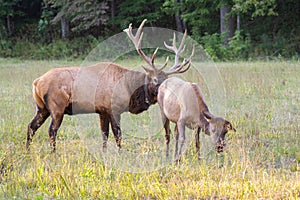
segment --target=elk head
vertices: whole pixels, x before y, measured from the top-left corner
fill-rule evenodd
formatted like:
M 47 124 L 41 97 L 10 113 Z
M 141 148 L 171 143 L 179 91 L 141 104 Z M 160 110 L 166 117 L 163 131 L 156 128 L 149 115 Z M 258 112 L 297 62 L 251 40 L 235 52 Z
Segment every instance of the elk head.
M 175 53 L 175 64 L 167 71 L 163 71 L 168 64 L 169 58 L 167 57 L 165 62 L 162 66 L 158 66 L 155 64 L 155 60 L 158 49 L 157 47 L 151 57 L 149 57 L 142 51 L 141 46 L 143 35 L 142 29 L 147 20 L 145 18 L 140 25 L 135 35 L 132 32 L 132 24 L 130 24 L 128 28 L 124 30 L 127 34 L 134 45 L 138 53 L 146 62 L 151 68 L 149 68 L 142 66 L 146 73 L 145 80 L 145 84 L 144 86 L 148 94 L 149 95 L 155 97 L 153 100 L 155 102 L 150 102 L 151 104 L 156 103 L 156 99 L 159 85 L 172 74 L 185 73 L 190 67 L 191 63 L 191 59 L 194 54 L 194 47 L 192 53 L 188 59 L 184 59 L 180 64 L 179 58 L 186 46 L 184 45 L 187 33 L 186 30 L 184 34 L 181 42 L 178 48 L 176 46 L 176 36 L 174 32 L 173 43 L 171 47 L 164 42 L 165 47 L 171 51 Z M 151 100 L 146 97 L 146 101 L 151 101 Z
M 205 131 L 206 134 L 211 135 L 212 139 L 212 141 L 215 145 L 215 148 L 218 153 L 223 152 L 225 145 L 225 135 L 226 135 L 228 131 L 232 130 L 235 132 L 236 130 L 229 121 L 226 120 L 221 117 L 216 117 L 211 114 L 212 113 L 207 112 L 203 112 L 205 118 L 208 122 L 208 124 Z

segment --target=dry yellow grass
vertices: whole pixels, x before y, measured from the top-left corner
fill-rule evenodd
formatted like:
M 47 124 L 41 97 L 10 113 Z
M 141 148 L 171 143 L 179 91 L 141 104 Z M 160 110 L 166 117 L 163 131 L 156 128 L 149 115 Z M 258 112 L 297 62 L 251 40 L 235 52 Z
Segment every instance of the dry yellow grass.
M 77 126 L 77 117 L 66 117 L 64 123 L 59 131 L 57 153 L 50 154 L 47 131 L 49 119 L 37 133 L 30 153 L 25 152 L 25 141 L 27 125 L 33 116 L 35 107 L 31 94 L 31 81 L 52 67 L 69 66 L 77 64 L 58 61 L 25 61 L 0 59 L 0 138 L 0 199 L 7 199 L 295 199 L 300 198 L 300 179 L 299 174 L 300 164 L 300 91 L 299 87 L 300 63 L 290 62 L 255 62 L 217 63 L 226 91 L 226 118 L 230 119 L 238 130 L 236 134 L 228 134 L 228 147 L 226 153 L 221 156 L 210 153 L 199 162 L 196 158 L 194 144 L 191 139 L 191 146 L 185 154 L 182 162 L 178 165 L 171 164 L 156 171 L 141 173 L 135 173 L 123 172 L 104 165 L 90 153 L 86 149 L 74 127 Z M 130 145 L 124 136 L 124 145 L 135 146 L 133 139 Z M 91 129 L 99 133 L 98 123 Z M 141 146 L 142 151 L 147 151 L 147 146 Z M 208 97 L 208 106 L 213 106 Z M 209 95 L 207 90 L 203 88 L 205 95 Z M 109 141 L 114 141 L 111 135 Z M 165 136 L 161 135 L 162 141 Z

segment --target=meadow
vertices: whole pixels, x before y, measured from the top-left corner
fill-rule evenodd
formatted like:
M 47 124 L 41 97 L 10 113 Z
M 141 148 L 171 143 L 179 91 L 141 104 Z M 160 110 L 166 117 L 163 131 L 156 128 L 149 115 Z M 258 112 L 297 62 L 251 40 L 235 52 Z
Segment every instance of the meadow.
M 300 199 L 300 86 L 300 63 L 279 61 L 263 62 L 259 61 L 249 62 L 238 62 L 216 63 L 226 100 L 224 117 L 232 122 L 236 129 L 236 133 L 229 132 L 227 136 L 228 142 L 226 150 L 221 156 L 203 148 L 203 159 L 197 160 L 193 139 L 189 141 L 190 145 L 184 155 L 181 163 L 177 164 L 171 162 L 155 170 L 148 170 L 138 173 L 133 171 L 123 170 L 113 165 L 109 165 L 96 157 L 87 147 L 81 136 L 99 132 L 98 115 L 88 115 L 94 120 L 92 125 L 86 124 L 89 128 L 87 132 L 77 127 L 85 125 L 81 121 L 79 126 L 80 116 L 66 116 L 57 136 L 57 153 L 50 154 L 48 134 L 49 118 L 36 134 L 30 152 L 26 152 L 25 145 L 27 126 L 35 112 L 35 105 L 32 97 L 31 86 L 33 80 L 52 68 L 79 65 L 80 61 L 32 61 L 12 59 L 0 59 L 0 193 L 0 199 L 155 199 Z M 130 148 L 137 148 L 132 150 L 141 153 L 157 149 L 156 144 L 151 145 L 151 140 L 143 144 L 135 142 L 134 138 L 125 135 L 123 141 L 125 151 Z M 121 118 L 125 130 L 127 121 L 130 119 L 140 124 L 141 128 L 131 127 L 134 135 L 147 129 L 143 124 L 147 119 L 147 113 L 140 115 Z M 200 84 L 207 99 L 208 106 L 213 110 L 217 107 L 216 102 L 208 98 L 213 95 L 209 88 L 210 83 L 204 83 L 199 79 Z M 157 140 L 164 142 L 164 131 L 158 128 Z M 125 66 L 134 66 L 134 62 L 120 61 Z M 185 75 L 185 78 L 195 79 L 192 72 Z M 111 145 L 115 145 L 113 135 L 110 134 Z M 110 158 L 110 152 L 107 152 L 106 159 Z M 205 140 L 204 136 L 200 137 Z

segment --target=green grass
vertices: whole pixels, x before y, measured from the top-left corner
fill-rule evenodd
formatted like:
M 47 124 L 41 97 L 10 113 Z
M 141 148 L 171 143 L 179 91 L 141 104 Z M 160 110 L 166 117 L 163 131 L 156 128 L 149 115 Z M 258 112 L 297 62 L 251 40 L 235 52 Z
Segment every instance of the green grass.
M 193 140 L 182 161 L 179 165 L 171 164 L 154 171 L 142 173 L 123 172 L 103 164 L 88 151 L 79 136 L 95 133 L 99 134 L 98 119 L 97 115 L 89 115 L 94 121 L 87 131 L 78 129 L 80 116 L 71 117 L 66 116 L 58 134 L 57 150 L 56 154 L 49 154 L 50 150 L 47 131 L 49 120 L 37 131 L 30 153 L 26 153 L 25 146 L 27 126 L 34 114 L 35 107 L 31 92 L 31 82 L 50 68 L 77 65 L 81 62 L 45 61 L 31 61 L 0 59 L 0 66 L 0 173 L 0 199 L 179 199 L 295 199 L 300 198 L 300 86 L 300 63 L 294 62 L 255 62 L 217 63 L 226 92 L 226 119 L 231 120 L 238 132 L 228 134 L 228 146 L 226 152 L 221 157 L 213 153 L 203 154 L 203 160 L 197 161 Z M 145 152 L 158 147 L 150 141 L 139 143 L 125 134 L 123 142 L 125 150 L 136 147 L 135 151 Z M 131 119 L 141 127 L 148 116 L 144 115 L 123 117 L 123 120 Z M 209 92 L 203 84 L 203 89 L 209 107 L 214 107 L 210 101 Z M 163 131 L 155 137 L 164 141 Z M 135 62 L 123 64 L 127 66 L 134 66 Z M 114 144 L 114 138 L 110 136 L 109 141 Z M 185 75 L 192 77 L 192 73 Z M 131 128 L 136 132 L 136 127 Z

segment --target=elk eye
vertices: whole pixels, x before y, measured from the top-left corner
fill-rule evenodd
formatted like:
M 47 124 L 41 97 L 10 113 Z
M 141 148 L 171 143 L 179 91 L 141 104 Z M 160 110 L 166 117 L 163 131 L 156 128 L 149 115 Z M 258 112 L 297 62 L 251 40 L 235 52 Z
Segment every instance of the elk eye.
M 158 79 L 157 78 L 153 78 L 152 82 L 156 85 L 158 84 Z

